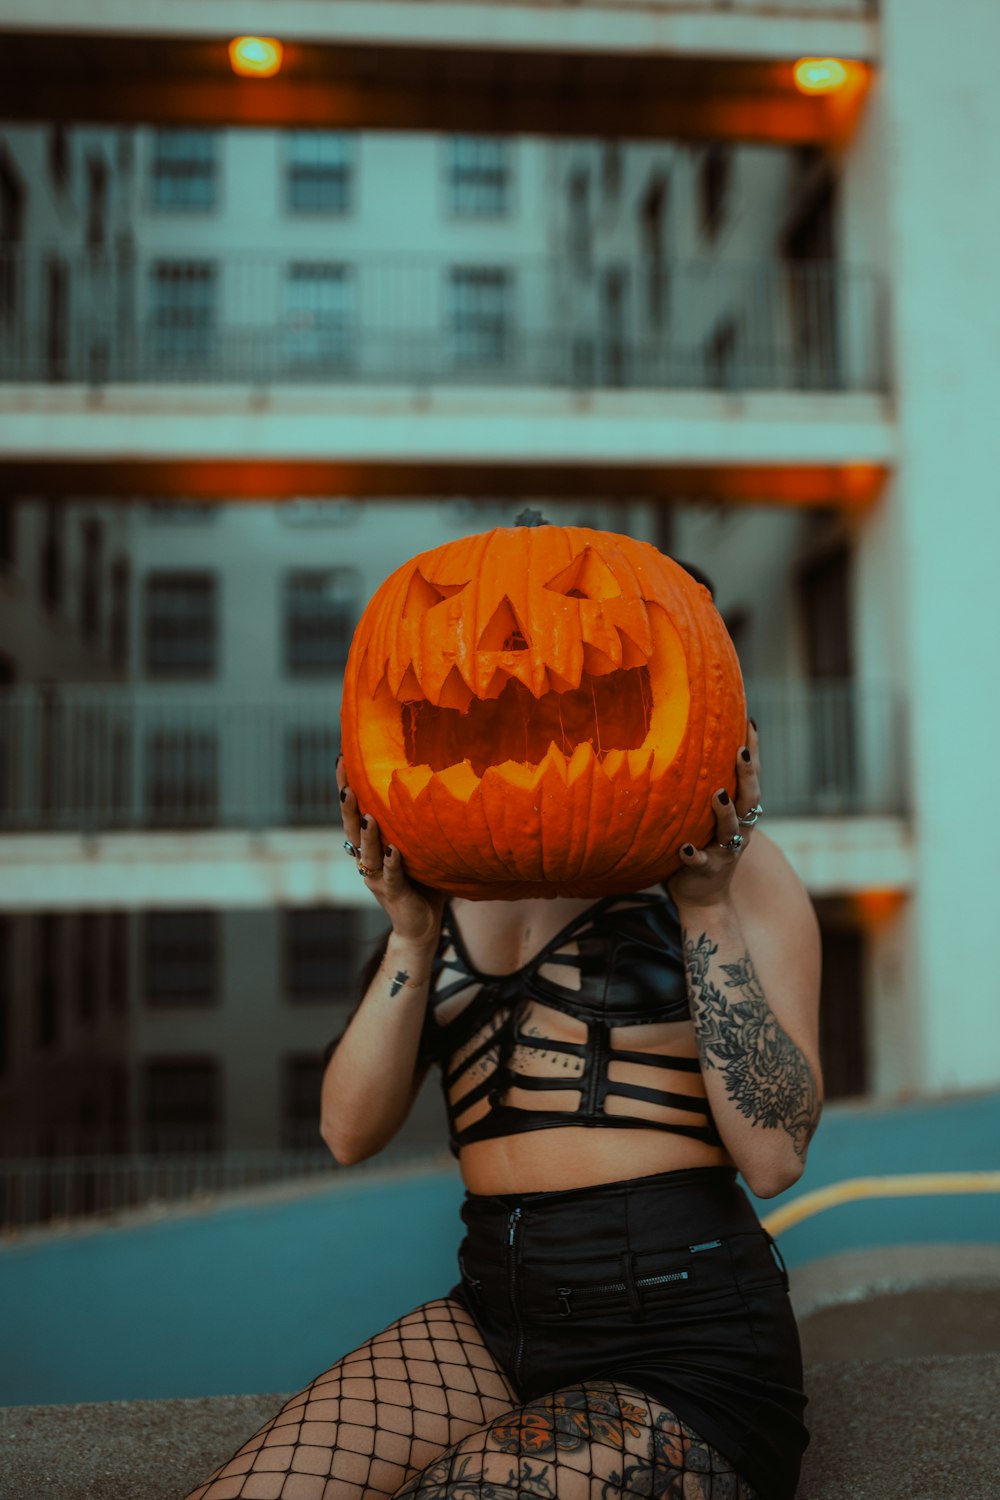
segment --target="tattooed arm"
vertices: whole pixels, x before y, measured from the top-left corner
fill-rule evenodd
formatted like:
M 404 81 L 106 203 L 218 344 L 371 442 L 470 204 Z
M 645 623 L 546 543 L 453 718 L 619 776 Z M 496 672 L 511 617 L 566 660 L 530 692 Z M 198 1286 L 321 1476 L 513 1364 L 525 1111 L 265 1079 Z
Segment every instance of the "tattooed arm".
M 802 1173 L 808 1146 L 819 1120 L 822 1092 L 818 1045 L 819 929 L 808 894 L 777 846 L 758 831 L 742 856 L 726 896 L 705 905 L 678 902 L 692 1015 L 709 1103 L 724 1143 L 751 1190 L 762 1198 L 785 1191 Z

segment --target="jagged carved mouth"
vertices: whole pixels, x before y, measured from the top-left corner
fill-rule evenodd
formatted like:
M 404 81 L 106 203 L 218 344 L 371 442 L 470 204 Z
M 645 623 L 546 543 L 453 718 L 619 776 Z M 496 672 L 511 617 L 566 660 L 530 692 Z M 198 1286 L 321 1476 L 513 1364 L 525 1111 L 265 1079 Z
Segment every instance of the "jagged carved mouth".
M 467 760 L 480 779 L 488 768 L 510 761 L 539 765 L 553 744 L 569 759 L 577 746 L 590 742 L 599 761 L 612 751 L 642 748 L 649 734 L 653 704 L 649 668 L 643 666 L 594 675 L 584 673 L 579 687 L 565 692 L 550 691 L 537 698 L 513 677 L 496 698 L 473 699 L 465 711 L 435 705 L 426 700 L 404 702 L 402 718 L 407 764 L 439 771 Z

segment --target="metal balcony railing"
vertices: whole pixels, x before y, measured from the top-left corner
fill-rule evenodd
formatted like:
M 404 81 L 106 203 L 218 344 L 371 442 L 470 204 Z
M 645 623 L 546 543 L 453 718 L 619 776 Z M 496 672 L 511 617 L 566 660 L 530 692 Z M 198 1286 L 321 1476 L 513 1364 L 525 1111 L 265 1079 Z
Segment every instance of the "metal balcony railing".
M 603 262 L 581 248 L 565 259 L 510 261 L 502 257 L 413 259 L 370 257 L 359 261 L 226 255 L 215 259 L 206 249 L 148 257 L 93 254 L 75 258 L 10 253 L 0 260 L 0 382 L 109 384 L 460 384 L 720 390 L 881 391 L 887 380 L 883 282 L 874 271 L 816 262 L 755 264 Z
M 0 696 L 0 829 L 5 832 L 248 829 L 339 825 L 339 799 L 335 774 L 339 730 L 336 705 L 283 705 L 156 701 L 114 692 L 74 688 L 61 694 L 21 689 Z M 749 684 L 749 701 L 762 733 L 767 808 L 770 815 L 894 814 L 902 811 L 902 713 L 896 693 L 842 682 L 797 687 L 784 682 Z

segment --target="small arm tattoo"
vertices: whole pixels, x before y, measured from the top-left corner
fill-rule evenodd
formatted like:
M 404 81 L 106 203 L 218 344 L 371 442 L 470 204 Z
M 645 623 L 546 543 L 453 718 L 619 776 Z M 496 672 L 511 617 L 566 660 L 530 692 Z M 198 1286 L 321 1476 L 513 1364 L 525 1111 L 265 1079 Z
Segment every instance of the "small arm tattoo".
M 787 1130 L 796 1154 L 803 1157 L 819 1122 L 820 1109 L 816 1079 L 809 1062 L 780 1025 L 768 1003 L 748 951 L 737 963 L 718 965 L 726 976 L 725 989 L 735 990 L 740 998 L 727 998 L 710 975 L 711 960 L 718 950 L 703 932 L 696 942 L 685 935 L 684 954 L 692 998 L 692 1013 L 703 1067 L 720 1068 L 729 1098 L 752 1124 Z
M 397 995 L 409 979 L 408 971 L 398 970 L 393 976 L 390 983 L 390 997 Z

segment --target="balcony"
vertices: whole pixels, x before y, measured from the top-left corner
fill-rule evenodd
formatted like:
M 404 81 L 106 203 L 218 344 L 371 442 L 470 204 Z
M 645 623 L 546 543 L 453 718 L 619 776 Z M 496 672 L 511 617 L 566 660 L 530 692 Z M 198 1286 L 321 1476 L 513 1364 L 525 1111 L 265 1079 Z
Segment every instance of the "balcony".
M 232 255 L 217 260 L 204 250 L 138 257 L 93 253 L 71 258 L 8 253 L 0 263 L 0 383 L 21 385 L 77 383 L 93 388 L 127 385 L 364 385 L 553 387 L 574 390 L 619 389 L 665 391 L 882 393 L 887 387 L 884 283 L 874 271 L 831 263 L 727 264 L 700 262 L 598 266 L 557 258 L 462 264 L 460 259 L 365 257 L 359 262 Z
M 358 262 L 207 256 L 178 250 L 165 258 L 86 257 L 74 263 L 13 257 L 0 268 L 0 394 L 0 476 L 14 490 L 70 495 L 179 495 L 207 499 L 347 494 L 357 496 L 636 496 L 855 508 L 874 501 L 895 461 L 896 432 L 887 387 L 884 283 L 873 272 L 827 264 L 578 266 L 566 258 L 468 263 L 377 257 Z
M 73 689 L 60 693 L 16 689 L 0 699 L 0 901 L 13 909 L 159 905 L 260 906 L 328 901 L 351 905 L 368 900 L 339 849 L 339 800 L 334 772 L 340 734 L 335 703 L 226 703 L 205 690 L 147 698 L 124 691 Z M 804 879 L 817 858 L 816 890 L 906 886 L 902 706 L 894 690 L 835 683 L 799 687 L 781 681 L 749 684 L 750 701 L 767 749 L 765 798 L 770 830 L 780 842 L 786 829 Z
M 125 831 L 339 827 L 341 814 L 334 767 L 339 746 L 339 717 L 335 701 L 307 704 L 225 703 L 207 694 L 200 704 L 193 692 L 180 702 L 98 690 L 73 689 L 60 692 L 21 690 L 0 697 L 0 830 L 9 833 L 68 832 L 87 835 Z M 749 685 L 749 699 L 767 745 L 768 814 L 788 818 L 902 814 L 899 770 L 902 740 L 901 706 L 897 693 L 841 683 L 808 686 L 763 682 Z

